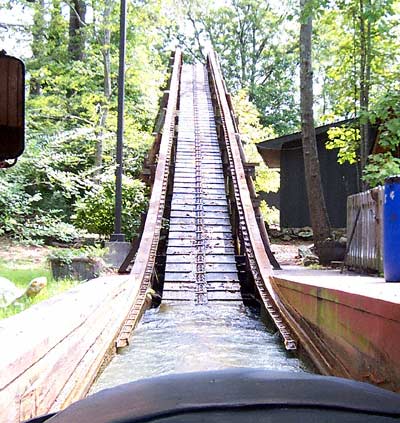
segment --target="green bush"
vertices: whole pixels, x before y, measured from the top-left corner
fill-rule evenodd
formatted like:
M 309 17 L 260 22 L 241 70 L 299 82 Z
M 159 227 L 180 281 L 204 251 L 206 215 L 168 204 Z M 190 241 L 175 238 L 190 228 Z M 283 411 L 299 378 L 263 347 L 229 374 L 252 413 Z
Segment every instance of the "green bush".
M 363 180 L 367 182 L 372 188 L 378 185 L 383 185 L 386 178 L 392 176 L 400 174 L 400 159 L 393 156 L 390 152 L 389 152 L 372 155 L 369 157 L 369 161 L 364 170 Z
M 386 177 L 392 176 L 400 174 L 400 158 L 398 158 L 398 154 L 400 142 L 400 91 L 396 90 L 389 93 L 385 92 L 379 100 L 370 114 L 370 119 L 372 124 L 379 124 L 378 142 L 383 152 L 369 156 L 368 163 L 365 167 L 363 174 L 363 179 L 372 187 L 383 184 Z
M 76 226 L 90 232 L 106 236 L 110 236 L 114 231 L 115 188 L 114 178 L 106 177 L 102 184 L 90 192 L 75 204 L 76 213 L 73 217 Z M 145 185 L 141 181 L 124 176 L 122 187 L 122 230 L 128 240 L 132 239 L 137 233 L 138 228 L 140 224 L 140 216 L 147 206 L 146 190 Z
M 73 259 L 80 258 L 86 258 L 93 261 L 98 259 L 104 256 L 106 249 L 92 246 L 84 246 L 86 247 L 74 248 L 51 248 L 50 252 L 47 258 L 49 261 L 53 260 L 57 260 L 62 263 L 68 264 L 72 263 Z

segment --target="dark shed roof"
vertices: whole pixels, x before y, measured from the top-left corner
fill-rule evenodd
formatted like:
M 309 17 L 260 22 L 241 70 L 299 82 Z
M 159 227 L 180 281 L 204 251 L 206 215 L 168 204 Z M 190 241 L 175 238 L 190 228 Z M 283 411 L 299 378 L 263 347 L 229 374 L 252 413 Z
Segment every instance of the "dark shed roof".
M 261 154 L 261 150 L 281 150 L 284 143 L 296 142 L 301 140 L 302 134 L 301 132 L 297 132 L 292 134 L 286 135 L 273 139 L 263 141 L 257 144 L 257 149 Z M 340 126 L 354 122 L 357 119 L 347 119 L 344 120 L 321 126 L 315 128 L 316 136 L 326 133 L 330 128 Z

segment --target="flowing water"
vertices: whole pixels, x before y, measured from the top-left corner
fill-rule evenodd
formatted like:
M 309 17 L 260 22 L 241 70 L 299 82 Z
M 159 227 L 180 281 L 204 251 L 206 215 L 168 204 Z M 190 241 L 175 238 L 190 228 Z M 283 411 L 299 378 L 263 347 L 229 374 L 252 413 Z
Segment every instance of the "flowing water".
M 286 352 L 279 338 L 272 332 L 268 330 L 257 312 L 239 303 L 215 302 L 205 305 L 195 306 L 191 303 L 165 302 L 157 309 L 148 310 L 135 330 L 129 347 L 123 353 L 116 356 L 102 374 L 92 388 L 91 393 L 120 384 L 149 377 L 172 373 L 221 369 L 231 367 L 248 367 L 297 372 L 308 371 L 307 366 L 297 358 Z

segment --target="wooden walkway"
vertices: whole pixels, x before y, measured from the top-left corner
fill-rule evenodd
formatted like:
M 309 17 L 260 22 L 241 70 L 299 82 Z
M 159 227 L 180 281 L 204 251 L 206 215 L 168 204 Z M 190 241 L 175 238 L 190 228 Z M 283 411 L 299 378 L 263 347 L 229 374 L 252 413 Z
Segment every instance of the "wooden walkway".
M 221 154 L 216 131 L 215 122 L 206 68 L 202 65 L 182 65 L 179 123 L 168 243 L 163 300 L 190 300 L 200 304 L 215 300 L 241 300 L 240 289 L 236 265 L 224 178 Z

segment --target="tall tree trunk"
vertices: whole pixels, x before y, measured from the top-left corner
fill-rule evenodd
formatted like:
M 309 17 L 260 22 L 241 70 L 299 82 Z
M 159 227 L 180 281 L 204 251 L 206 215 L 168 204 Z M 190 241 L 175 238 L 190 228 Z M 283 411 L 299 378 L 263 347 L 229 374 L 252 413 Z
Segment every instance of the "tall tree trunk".
M 85 0 L 71 0 L 70 5 L 69 33 L 69 39 L 68 50 L 70 54 L 71 59 L 80 61 L 84 59 L 85 43 L 85 37 L 84 32 L 86 12 L 86 5 Z
M 44 13 L 45 9 L 44 0 L 40 0 L 37 4 L 34 4 L 34 9 L 32 31 L 32 41 L 31 46 L 33 58 L 35 62 L 35 71 L 39 66 L 39 59 L 43 53 L 44 43 L 44 34 L 45 24 Z M 33 76 L 31 76 L 29 84 L 29 91 L 32 96 L 41 94 L 41 85 L 40 80 Z
M 100 166 L 102 166 L 103 150 L 103 137 L 109 110 L 109 103 L 111 95 L 111 58 L 110 54 L 111 32 L 110 26 L 111 6 L 112 0 L 105 0 L 103 19 L 104 30 L 102 44 L 103 67 L 104 81 L 103 85 L 104 103 L 100 112 L 101 113 L 99 123 L 100 130 L 98 136 L 96 144 L 95 163 L 95 167 L 99 169 L 96 173 L 100 173 Z
M 305 177 L 311 223 L 314 235 L 314 241 L 317 253 L 321 259 L 321 246 L 330 236 L 330 224 L 324 198 L 320 170 L 314 125 L 313 108 L 313 82 L 312 59 L 312 19 L 311 0 L 300 0 L 301 14 L 300 43 L 300 84 L 301 114 L 302 136 Z
M 369 93 L 371 68 L 370 64 L 371 60 L 371 25 L 369 20 L 366 16 L 371 7 L 371 0 L 359 0 L 359 18 L 360 40 L 360 90 L 359 97 L 361 117 L 360 128 L 360 159 L 361 171 L 365 168 L 371 148 L 369 132 L 370 132 L 369 123 L 367 116 L 369 109 Z M 362 189 L 367 189 L 367 184 L 363 183 Z

